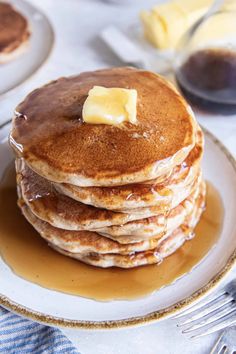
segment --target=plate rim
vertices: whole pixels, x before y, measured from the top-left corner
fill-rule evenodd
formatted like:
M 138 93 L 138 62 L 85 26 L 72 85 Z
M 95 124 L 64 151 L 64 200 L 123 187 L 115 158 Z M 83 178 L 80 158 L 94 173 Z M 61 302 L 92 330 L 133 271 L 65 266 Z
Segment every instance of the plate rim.
M 47 22 L 50 30 L 51 41 L 51 45 L 46 55 L 36 68 L 32 71 L 29 74 L 26 78 L 17 83 L 16 83 L 9 88 L 1 92 L 0 91 L 0 96 L 2 97 L 9 94 L 10 93 L 20 86 L 24 84 L 30 80 L 39 70 L 42 66 L 46 64 L 46 63 L 49 59 L 51 55 L 55 45 L 55 31 L 53 26 L 51 22 L 45 12 L 33 4 L 25 0 L 17 0 L 20 2 L 33 9 L 42 16 L 46 19 Z M 15 7 L 15 5 L 13 2 L 13 6 Z M 1 130 L 1 125 L 0 128 Z
M 31 310 L 30 308 L 21 305 L 12 300 L 8 297 L 0 293 L 0 305 L 9 310 L 28 319 L 51 326 L 55 326 L 65 328 L 92 330 L 107 330 L 125 328 L 148 324 L 152 323 L 165 318 L 173 316 L 177 312 L 181 311 L 208 294 L 215 289 L 236 263 L 236 248 L 235 248 L 221 270 L 206 284 L 192 294 L 174 304 L 163 309 L 150 312 L 145 315 L 126 318 L 118 320 L 98 321 L 72 320 L 46 314 L 42 312 Z M 202 127 L 204 133 L 212 142 L 218 146 L 232 166 L 236 174 L 236 160 L 233 156 L 220 140 L 206 128 Z M 0 127 L 0 130 L 7 125 L 7 122 Z

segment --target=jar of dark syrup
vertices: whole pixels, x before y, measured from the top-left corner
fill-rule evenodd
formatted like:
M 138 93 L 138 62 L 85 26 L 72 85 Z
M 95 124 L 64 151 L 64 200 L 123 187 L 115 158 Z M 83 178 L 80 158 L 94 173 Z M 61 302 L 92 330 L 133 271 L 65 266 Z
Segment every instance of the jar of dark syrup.
M 184 95 L 191 104 L 203 110 L 224 115 L 236 114 L 236 0 L 223 1 L 221 6 L 218 10 L 208 14 L 204 17 L 183 37 L 178 46 L 174 65 L 177 84 Z

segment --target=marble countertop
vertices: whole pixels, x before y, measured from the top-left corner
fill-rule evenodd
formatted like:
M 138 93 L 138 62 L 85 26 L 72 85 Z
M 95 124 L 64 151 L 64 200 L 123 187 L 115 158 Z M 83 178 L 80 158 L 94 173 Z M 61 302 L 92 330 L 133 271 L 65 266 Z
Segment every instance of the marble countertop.
M 10 118 L 15 107 L 29 91 L 48 81 L 60 76 L 74 74 L 82 71 L 117 65 L 122 64 L 97 36 L 102 29 L 109 25 L 116 25 L 124 30 L 132 23 L 136 22 L 140 9 L 149 8 L 159 0 L 129 0 L 124 7 L 125 0 L 117 4 L 108 1 L 84 0 L 35 0 L 29 0 L 36 6 L 40 7 L 49 18 L 55 30 L 56 40 L 54 49 L 49 59 L 32 78 L 13 91 L 0 97 L 0 124 Z M 202 354 L 209 353 L 210 349 L 217 337 L 217 333 L 200 339 L 190 340 L 181 335 L 174 321 L 170 319 L 155 324 L 137 328 L 105 331 L 94 331 L 64 330 L 66 334 L 75 344 L 82 354 L 162 354 Z M 236 116 L 213 116 L 196 113 L 197 118 L 201 124 L 217 136 L 236 157 Z M 228 277 L 228 279 L 236 275 L 235 269 Z

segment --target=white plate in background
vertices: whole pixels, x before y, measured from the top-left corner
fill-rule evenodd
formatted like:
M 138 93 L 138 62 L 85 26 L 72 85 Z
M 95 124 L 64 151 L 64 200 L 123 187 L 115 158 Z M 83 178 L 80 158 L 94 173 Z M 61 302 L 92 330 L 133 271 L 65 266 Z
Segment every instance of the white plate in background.
M 29 23 L 31 34 L 27 48 L 23 53 L 8 63 L 0 64 L 0 95 L 5 93 L 21 84 L 33 74 L 43 64 L 50 54 L 54 41 L 54 33 L 51 25 L 46 16 L 39 10 L 29 3 L 23 0 L 10 0 L 9 3 L 13 5 L 16 9 L 26 17 Z

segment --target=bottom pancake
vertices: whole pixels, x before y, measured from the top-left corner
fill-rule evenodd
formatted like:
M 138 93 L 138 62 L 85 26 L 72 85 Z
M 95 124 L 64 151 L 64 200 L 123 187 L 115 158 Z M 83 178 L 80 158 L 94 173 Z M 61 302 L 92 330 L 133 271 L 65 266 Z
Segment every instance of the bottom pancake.
M 182 246 L 185 241 L 194 237 L 194 229 L 200 219 L 200 218 L 205 207 L 205 193 L 199 197 L 195 206 L 194 211 L 191 216 L 188 217 L 185 223 L 175 230 L 170 235 L 162 237 L 158 242 L 158 246 L 153 249 L 140 252 L 133 252 L 126 255 L 111 253 L 99 254 L 101 253 L 77 253 L 69 252 L 51 243 L 50 246 L 59 252 L 65 255 L 76 259 L 91 265 L 105 268 L 110 267 L 131 268 L 139 266 L 162 263 L 163 259 L 175 252 L 178 248 Z
M 5 64 L 16 59 L 24 53 L 29 47 L 29 42 L 30 41 L 26 40 L 15 49 L 11 52 L 7 53 L 2 52 L 1 54 L 0 52 L 0 64 Z

